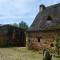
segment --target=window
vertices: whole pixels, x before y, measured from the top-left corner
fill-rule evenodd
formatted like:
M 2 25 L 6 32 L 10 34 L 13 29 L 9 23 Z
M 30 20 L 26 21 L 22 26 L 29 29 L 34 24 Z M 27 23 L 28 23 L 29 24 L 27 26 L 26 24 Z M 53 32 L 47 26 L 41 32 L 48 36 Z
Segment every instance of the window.
M 47 20 L 52 20 L 51 16 L 48 16 Z
M 41 37 L 38 37 L 38 42 L 40 42 Z
M 46 23 L 49 24 L 53 23 L 52 22 L 52 20 L 51 16 L 48 16 L 47 21 Z
M 40 42 L 40 38 L 38 38 L 38 42 Z
M 49 45 L 52 47 L 54 47 L 54 44 L 52 43 Z

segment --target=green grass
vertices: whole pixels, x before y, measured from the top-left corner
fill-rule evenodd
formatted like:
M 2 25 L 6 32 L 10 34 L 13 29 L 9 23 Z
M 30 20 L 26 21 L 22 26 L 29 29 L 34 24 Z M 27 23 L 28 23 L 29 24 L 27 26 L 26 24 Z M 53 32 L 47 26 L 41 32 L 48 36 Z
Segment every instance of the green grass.
M 22 48 L 18 47 L 14 47 L 12 48 L 0 48 L 0 60 L 42 60 L 43 56 L 42 58 L 42 54 L 38 54 L 40 53 L 35 51 L 29 50 L 25 47 L 20 47 Z M 60 58 L 53 57 L 52 60 L 60 60 Z

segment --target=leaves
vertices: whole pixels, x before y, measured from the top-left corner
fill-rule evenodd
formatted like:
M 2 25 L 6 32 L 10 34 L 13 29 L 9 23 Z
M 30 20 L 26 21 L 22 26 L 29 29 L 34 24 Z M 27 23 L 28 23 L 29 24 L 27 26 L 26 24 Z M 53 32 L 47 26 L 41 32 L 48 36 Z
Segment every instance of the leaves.
M 27 29 L 28 27 L 28 25 L 23 21 L 22 20 L 19 24 L 19 27 L 23 29 Z
M 26 30 L 27 28 L 28 30 L 28 24 L 27 26 L 26 22 L 22 21 L 21 22 L 17 24 L 18 23 L 14 23 L 13 26 L 15 26 Z

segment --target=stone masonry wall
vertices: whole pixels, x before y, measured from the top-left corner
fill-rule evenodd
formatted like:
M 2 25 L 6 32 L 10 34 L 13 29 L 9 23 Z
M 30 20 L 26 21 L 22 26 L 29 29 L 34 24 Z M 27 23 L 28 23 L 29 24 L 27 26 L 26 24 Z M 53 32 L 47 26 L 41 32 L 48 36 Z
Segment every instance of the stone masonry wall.
M 28 33 L 27 33 L 26 37 L 27 41 L 27 45 L 29 49 L 42 50 L 45 48 L 47 48 L 52 51 L 54 48 L 55 50 L 55 46 L 54 41 L 56 37 L 57 34 L 60 38 L 60 32 L 30 32 Z

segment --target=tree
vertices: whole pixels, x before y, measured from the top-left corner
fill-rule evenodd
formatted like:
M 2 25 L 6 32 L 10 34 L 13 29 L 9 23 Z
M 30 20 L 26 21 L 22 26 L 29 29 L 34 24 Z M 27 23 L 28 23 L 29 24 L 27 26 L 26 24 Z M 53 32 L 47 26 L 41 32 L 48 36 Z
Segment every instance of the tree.
M 17 23 L 14 23 L 13 26 L 18 27 L 19 27 Z
M 28 29 L 28 25 L 23 21 L 22 20 L 19 24 L 19 27 L 23 29 Z
M 56 51 L 59 56 L 60 54 L 59 50 L 60 46 L 60 39 L 57 35 L 55 38 L 56 38 L 55 41 Z
M 56 46 L 58 55 L 60 55 L 59 48 L 60 48 L 60 44 L 59 39 L 56 39 Z

